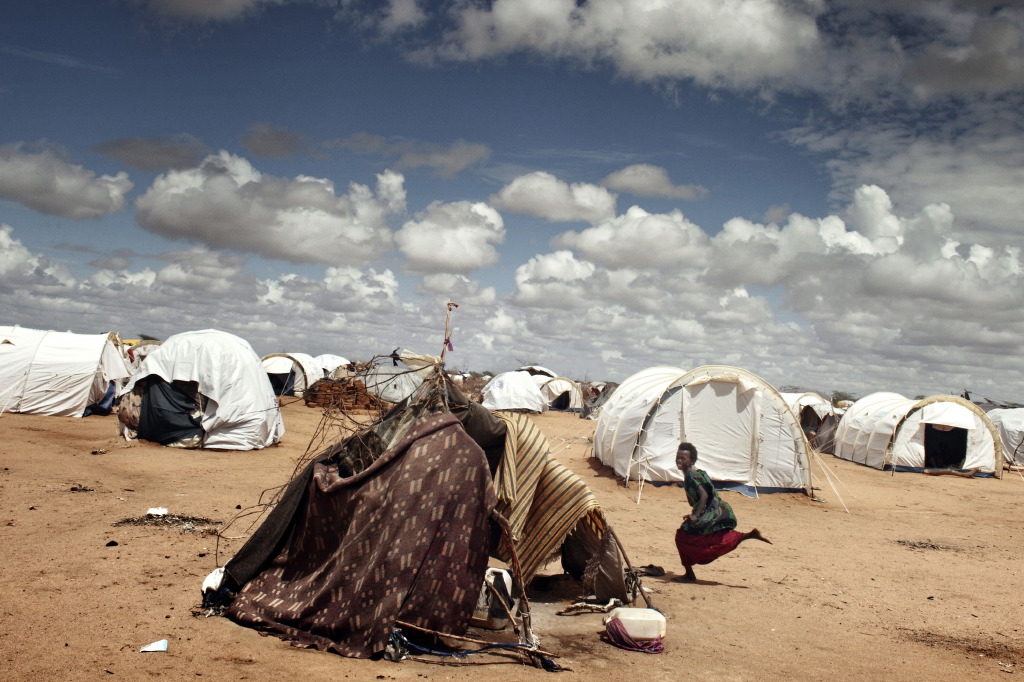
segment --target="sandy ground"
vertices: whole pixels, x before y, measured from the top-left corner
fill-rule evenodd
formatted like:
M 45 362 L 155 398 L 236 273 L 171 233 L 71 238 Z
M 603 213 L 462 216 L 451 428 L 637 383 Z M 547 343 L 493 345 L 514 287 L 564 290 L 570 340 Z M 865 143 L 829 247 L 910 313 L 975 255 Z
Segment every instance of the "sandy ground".
M 197 527 L 118 524 L 162 505 L 172 514 L 226 522 L 258 501 L 263 490 L 285 483 L 316 432 L 322 412 L 296 401 L 283 407 L 287 433 L 281 445 L 263 451 L 236 453 L 173 450 L 144 442 L 127 443 L 116 436 L 115 417 L 63 418 L 8 414 L 0 415 L 0 678 L 7 680 L 202 679 L 228 680 L 451 679 L 672 680 L 816 680 L 1005 679 L 1008 674 L 1024 674 L 1024 637 L 1019 586 L 1024 556 L 1020 515 L 1024 478 L 1014 472 L 999 480 L 884 473 L 824 456 L 814 465 L 818 499 L 786 494 L 751 498 L 725 492 L 740 520 L 740 531 L 758 526 L 775 544 L 749 543 L 698 572 L 697 585 L 670 582 L 681 571 L 671 538 L 686 507 L 682 491 L 675 487 L 626 486 L 590 456 L 594 422 L 557 412 L 534 417 L 559 459 L 582 476 L 595 491 L 634 564 L 664 566 L 666 577 L 644 579 L 655 605 L 667 615 L 666 652 L 654 655 L 623 651 L 601 641 L 602 615 L 559 616 L 554 613 L 572 602 L 577 587 L 559 580 L 554 591 L 533 596 L 534 626 L 542 645 L 572 672 L 550 673 L 508 659 L 475 657 L 472 665 L 354 660 L 292 646 L 219 617 L 196 616 L 202 579 L 217 566 L 218 536 Z M 219 540 L 220 564 L 244 543 L 245 524 L 234 524 Z M 167 638 L 167 653 L 140 653 L 140 647 Z M 561 569 L 553 563 L 543 573 L 556 576 Z

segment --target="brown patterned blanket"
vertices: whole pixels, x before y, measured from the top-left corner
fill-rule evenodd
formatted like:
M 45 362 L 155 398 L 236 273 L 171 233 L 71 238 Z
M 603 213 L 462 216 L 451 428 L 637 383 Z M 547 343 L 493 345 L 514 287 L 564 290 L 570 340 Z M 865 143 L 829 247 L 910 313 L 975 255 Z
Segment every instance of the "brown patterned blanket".
M 496 501 L 484 453 L 449 412 L 418 420 L 403 437 L 361 473 L 342 479 L 329 456 L 319 456 L 293 483 L 265 523 L 225 568 L 241 590 L 226 611 L 232 620 L 307 645 L 353 657 L 368 657 L 385 649 L 396 619 L 449 634 L 464 634 L 477 599 L 487 564 L 488 516 Z

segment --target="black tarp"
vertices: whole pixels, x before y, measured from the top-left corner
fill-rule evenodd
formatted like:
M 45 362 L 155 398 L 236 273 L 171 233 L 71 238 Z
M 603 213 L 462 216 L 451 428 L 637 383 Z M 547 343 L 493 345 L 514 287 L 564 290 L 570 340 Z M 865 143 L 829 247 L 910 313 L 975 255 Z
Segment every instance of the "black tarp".
M 192 416 L 198 411 L 195 399 L 181 388 L 165 381 L 158 376 L 150 375 L 147 380 L 139 417 L 139 424 L 137 432 L 139 438 L 165 445 L 192 438 L 201 437 L 204 432 L 201 426 L 201 416 Z

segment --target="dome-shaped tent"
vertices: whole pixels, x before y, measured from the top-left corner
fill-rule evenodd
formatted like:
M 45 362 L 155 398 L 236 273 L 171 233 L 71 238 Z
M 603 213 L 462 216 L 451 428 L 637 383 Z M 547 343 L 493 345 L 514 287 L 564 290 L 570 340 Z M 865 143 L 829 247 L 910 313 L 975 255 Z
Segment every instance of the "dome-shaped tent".
M 536 374 L 532 379 L 537 383 L 542 395 L 548 403 L 549 408 L 553 410 L 570 411 L 581 411 L 583 403 L 582 391 L 579 386 L 570 379 L 562 377 L 551 378 Z
M 1005 461 L 1010 464 L 1024 465 L 1024 408 L 998 408 L 987 411 L 987 415 L 992 421 L 1000 437 Z
M 847 410 L 837 427 L 835 456 L 879 469 L 893 467 L 914 469 L 931 468 L 951 468 L 970 469 L 1001 476 L 1003 455 L 999 437 L 995 427 L 984 411 L 965 399 L 951 395 L 937 395 L 921 400 L 909 399 L 897 393 L 881 392 L 863 397 Z
M 545 412 L 549 403 L 544 397 L 533 378 L 525 372 L 513 371 L 496 375 L 482 389 L 484 407 L 491 410 L 527 411 L 537 413 Z
M 289 396 L 293 395 L 301 396 L 305 390 L 323 376 L 323 370 L 313 357 L 305 353 L 274 353 L 262 357 L 262 365 L 272 385 L 275 395 Z
M 264 372 L 260 360 L 247 341 L 229 333 L 216 330 L 201 330 L 172 335 L 149 354 L 121 392 L 123 406 L 128 401 L 126 396 L 133 393 L 141 400 L 140 410 L 152 418 L 144 430 L 141 418 L 136 423 L 139 437 L 167 444 L 181 440 L 182 428 L 196 427 L 197 433 L 190 439 L 200 448 L 235 450 L 260 449 L 279 442 L 285 431 L 277 401 Z M 146 383 L 143 392 L 133 390 L 141 381 Z M 151 400 L 160 403 L 150 410 L 146 403 Z M 190 389 L 189 395 L 181 396 L 183 388 Z M 198 401 L 190 395 L 192 390 L 198 394 Z
M 811 492 L 810 449 L 797 420 L 779 393 L 762 379 L 747 370 L 725 366 L 705 366 L 687 372 L 679 368 L 662 366 L 646 369 L 623 381 L 602 408 L 594 434 L 594 455 L 626 479 L 679 482 L 684 476 L 675 466 L 676 449 L 680 441 L 692 442 L 698 450 L 698 465 L 715 481 L 729 481 L 764 488 Z
M 349 360 L 341 356 L 330 354 L 321 354 L 313 358 L 314 362 L 321 367 L 323 377 L 320 378 L 330 377 L 334 371 L 340 367 L 343 367 L 349 364 Z
M 831 403 L 819 394 L 812 392 L 802 393 L 781 393 L 800 423 L 809 440 L 810 444 L 815 450 L 831 454 L 834 450 L 834 438 L 839 419 Z

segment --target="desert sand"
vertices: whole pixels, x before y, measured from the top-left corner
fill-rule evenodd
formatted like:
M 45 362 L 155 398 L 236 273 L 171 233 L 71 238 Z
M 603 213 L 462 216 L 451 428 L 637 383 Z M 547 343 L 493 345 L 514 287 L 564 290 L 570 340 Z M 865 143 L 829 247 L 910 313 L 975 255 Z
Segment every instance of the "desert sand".
M 219 537 L 202 520 L 225 523 L 259 501 L 262 492 L 286 482 L 315 435 L 322 411 L 293 400 L 282 406 L 287 432 L 281 445 L 254 452 L 183 451 L 117 437 L 115 416 L 79 419 L 0 414 L 0 613 L 0 678 L 7 680 L 203 679 L 224 680 L 567 680 L 834 680 L 1001 679 L 1024 672 L 1024 636 L 1019 585 L 1024 557 L 1020 517 L 1024 477 L 1009 471 L 1002 480 L 881 472 L 823 455 L 814 462 L 815 497 L 780 493 L 753 499 L 734 493 L 722 493 L 738 514 L 741 531 L 757 526 L 774 544 L 751 542 L 708 566 L 698 567 L 695 585 L 671 582 L 681 571 L 672 536 L 687 508 L 680 488 L 627 485 L 589 455 L 595 423 L 565 412 L 532 416 L 548 438 L 555 456 L 588 481 L 635 565 L 663 566 L 667 575 L 643 579 L 654 605 L 667 615 L 665 651 L 657 655 L 626 651 L 601 641 L 602 615 L 557 616 L 580 592 L 570 580 L 554 580 L 554 590 L 532 594 L 533 625 L 544 649 L 571 671 L 551 673 L 508 658 L 475 656 L 466 665 L 358 660 L 296 647 L 199 610 L 201 580 L 244 544 L 246 523 L 235 523 Z M 151 506 L 200 520 L 192 525 L 131 525 L 120 521 L 143 518 Z M 167 638 L 168 651 L 140 653 L 141 646 Z M 541 572 L 552 577 L 562 573 L 556 561 Z

